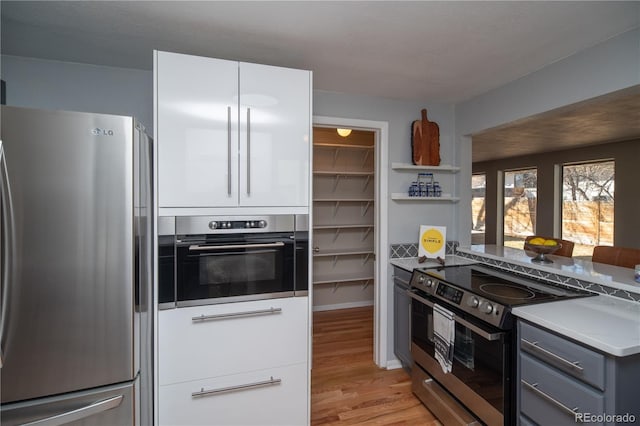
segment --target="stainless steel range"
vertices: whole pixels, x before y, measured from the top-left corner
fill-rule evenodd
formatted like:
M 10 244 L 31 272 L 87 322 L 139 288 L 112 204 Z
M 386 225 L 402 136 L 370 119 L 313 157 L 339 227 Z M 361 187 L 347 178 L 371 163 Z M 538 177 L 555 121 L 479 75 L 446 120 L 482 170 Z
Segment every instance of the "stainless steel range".
M 517 306 L 593 295 L 588 292 L 574 289 L 557 287 L 478 265 L 469 265 L 434 269 L 414 270 L 409 294 L 412 299 L 411 329 L 413 365 L 412 372 L 413 391 L 432 412 L 446 425 L 468 424 L 509 425 L 515 423 L 515 346 L 513 320 L 511 308 Z M 453 342 L 453 360 L 450 372 L 445 372 L 435 355 L 436 349 L 434 330 L 434 308 L 435 304 L 451 313 L 455 326 L 455 338 Z

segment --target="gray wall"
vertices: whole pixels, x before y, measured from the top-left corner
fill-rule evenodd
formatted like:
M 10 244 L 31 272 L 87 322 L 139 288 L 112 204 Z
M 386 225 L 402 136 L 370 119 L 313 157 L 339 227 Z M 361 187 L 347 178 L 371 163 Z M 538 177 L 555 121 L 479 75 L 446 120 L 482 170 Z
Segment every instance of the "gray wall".
M 638 162 L 640 158 L 640 140 L 606 144 L 536 155 L 531 155 L 473 164 L 473 173 L 483 172 L 487 175 L 485 244 L 496 244 L 496 223 L 503 218 L 497 216 L 497 177 L 498 171 L 522 168 L 537 168 L 538 176 L 538 201 L 536 234 L 552 236 L 554 227 L 554 168 L 556 164 L 561 164 L 595 160 L 614 159 L 615 165 L 614 244 L 619 246 L 640 248 L 640 228 L 637 214 L 640 210 L 640 199 L 637 186 L 640 181 L 640 168 Z
M 54 109 L 134 116 L 145 126 L 148 134 L 153 135 L 153 75 L 151 71 L 147 71 L 44 60 L 11 56 L 2 56 L 2 79 L 6 81 L 7 89 L 6 104 L 16 106 L 49 109 Z
M 471 134 L 537 114 L 640 84 L 640 28 L 627 32 L 548 66 L 538 71 L 486 93 L 456 105 L 455 110 L 455 121 L 457 149 L 457 163 L 462 169 L 460 176 L 460 192 L 462 200 L 471 200 Z M 462 201 L 458 209 L 459 239 L 462 245 L 470 244 L 471 210 L 470 202 Z

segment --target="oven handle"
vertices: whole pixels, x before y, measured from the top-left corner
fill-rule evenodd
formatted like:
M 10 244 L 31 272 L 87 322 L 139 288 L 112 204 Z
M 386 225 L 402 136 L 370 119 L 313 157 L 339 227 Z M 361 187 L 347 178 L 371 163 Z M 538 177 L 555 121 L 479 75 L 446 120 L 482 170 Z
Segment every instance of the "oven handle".
M 486 340 L 491 341 L 499 340 L 504 333 L 502 332 L 493 333 L 486 331 L 479 327 L 454 314 L 453 317 L 454 321 L 469 329 Z M 416 294 L 412 290 L 407 290 L 407 294 L 412 298 L 432 308 L 434 307 L 434 303 Z
M 218 250 L 239 249 L 249 248 L 247 249 L 257 248 L 280 247 L 285 245 L 283 242 L 275 242 L 273 243 L 251 244 L 215 245 L 193 245 L 189 246 L 189 251 L 209 251 Z

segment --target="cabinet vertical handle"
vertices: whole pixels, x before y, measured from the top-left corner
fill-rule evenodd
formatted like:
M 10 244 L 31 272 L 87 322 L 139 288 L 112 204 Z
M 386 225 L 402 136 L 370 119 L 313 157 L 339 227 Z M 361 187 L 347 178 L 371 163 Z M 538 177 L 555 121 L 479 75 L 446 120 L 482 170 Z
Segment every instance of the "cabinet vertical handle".
M 247 185 L 246 183 L 247 188 L 246 191 L 248 195 L 250 194 L 251 166 L 250 162 L 251 154 L 251 137 L 250 135 L 251 131 L 250 108 L 247 108 L 247 154 L 246 152 L 247 158 Z
M 232 146 L 231 125 L 231 108 L 232 107 L 228 106 L 228 124 L 227 128 L 228 134 L 228 173 L 227 177 L 228 183 L 228 195 L 231 195 L 231 150 Z

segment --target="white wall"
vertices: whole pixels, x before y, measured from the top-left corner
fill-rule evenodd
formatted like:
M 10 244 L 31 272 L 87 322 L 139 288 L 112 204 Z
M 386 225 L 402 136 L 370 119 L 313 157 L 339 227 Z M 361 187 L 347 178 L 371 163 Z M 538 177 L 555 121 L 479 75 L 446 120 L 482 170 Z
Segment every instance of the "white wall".
M 145 126 L 148 134 L 153 135 L 153 76 L 151 71 L 98 66 L 35 59 L 12 56 L 2 56 L 2 78 L 6 83 L 6 105 L 48 109 L 57 109 L 134 116 Z
M 460 243 L 466 245 L 470 243 L 471 217 L 470 205 L 471 195 L 471 134 L 527 117 L 640 84 L 640 28 L 627 32 L 541 69 L 524 77 L 466 101 L 455 106 L 455 124 L 457 147 L 457 164 L 463 168 L 460 174 L 460 190 L 461 202 L 457 211 L 459 227 L 458 233 Z

